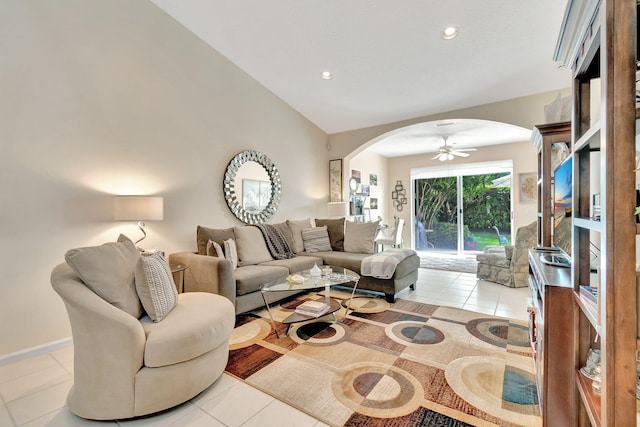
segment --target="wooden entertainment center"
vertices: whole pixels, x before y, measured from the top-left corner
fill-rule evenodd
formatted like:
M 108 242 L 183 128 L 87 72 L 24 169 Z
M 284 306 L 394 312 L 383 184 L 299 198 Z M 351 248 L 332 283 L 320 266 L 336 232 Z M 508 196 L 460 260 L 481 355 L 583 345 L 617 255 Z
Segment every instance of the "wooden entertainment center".
M 575 312 L 570 268 L 546 265 L 540 260 L 547 252 L 534 249 L 529 250 L 530 275 L 529 280 L 529 289 L 534 309 L 530 314 L 529 328 L 541 410 L 544 425 L 574 426 L 577 401 L 574 386 L 575 367 L 573 342 L 575 335 Z M 549 424 L 545 420 L 554 422 Z
M 636 204 L 636 124 L 640 116 L 636 103 L 637 39 L 637 0 L 569 0 L 555 52 L 554 59 L 573 71 L 573 115 L 571 123 L 572 190 L 571 215 L 571 268 L 553 267 L 541 263 L 541 253 L 531 251 L 529 255 L 531 273 L 530 286 L 537 305 L 533 319 L 533 337 L 544 426 L 586 426 L 607 427 L 636 425 L 636 352 L 638 347 L 636 277 L 636 243 L 639 232 L 634 215 Z M 598 391 L 579 369 L 585 366 L 590 349 L 600 349 L 601 384 Z M 594 273 L 593 246 L 599 247 L 598 271 Z M 542 183 L 552 180 L 549 176 L 542 176 Z M 587 286 L 598 291 L 586 294 Z M 545 230 L 539 237 L 544 240 Z

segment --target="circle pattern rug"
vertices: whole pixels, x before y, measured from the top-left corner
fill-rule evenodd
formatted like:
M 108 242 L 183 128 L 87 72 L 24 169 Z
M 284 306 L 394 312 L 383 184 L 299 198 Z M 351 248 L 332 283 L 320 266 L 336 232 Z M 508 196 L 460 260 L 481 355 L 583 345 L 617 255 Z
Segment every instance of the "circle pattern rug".
M 269 315 L 263 310 L 251 317 L 238 318 L 237 326 L 232 335 L 227 372 L 282 401 L 303 411 L 331 426 L 387 426 L 408 427 L 417 425 L 470 426 L 541 427 L 535 379 L 526 323 L 449 307 L 417 303 L 400 299 L 391 305 L 381 298 L 354 298 L 351 307 L 354 311 L 345 316 L 347 301 L 343 301 L 335 322 L 330 316 L 291 325 L 286 335 L 286 325 L 281 323 L 301 301 L 324 297 L 315 293 L 298 296 L 298 301 L 288 301 L 271 308 L 278 334 L 273 330 L 271 320 L 260 316 Z
M 364 362 L 346 366 L 334 375 L 332 379 L 332 390 L 337 399 L 346 406 L 361 414 L 373 417 L 386 418 L 393 418 L 410 414 L 419 408 L 423 399 L 424 392 L 419 381 L 407 372 L 392 366 L 373 362 Z

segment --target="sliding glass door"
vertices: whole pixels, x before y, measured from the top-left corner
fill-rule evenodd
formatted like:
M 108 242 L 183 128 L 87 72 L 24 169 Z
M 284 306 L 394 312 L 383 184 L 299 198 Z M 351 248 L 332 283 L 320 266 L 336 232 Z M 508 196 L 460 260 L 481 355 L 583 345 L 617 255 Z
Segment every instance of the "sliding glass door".
M 500 170 L 485 172 L 480 168 L 468 168 L 461 168 L 455 174 L 448 170 L 446 176 L 438 176 L 437 170 L 431 172 L 432 177 L 420 177 L 424 172 L 413 179 L 414 183 L 415 210 L 414 215 L 414 241 L 416 250 L 456 254 L 481 251 L 488 245 L 503 245 L 511 243 L 511 171 Z

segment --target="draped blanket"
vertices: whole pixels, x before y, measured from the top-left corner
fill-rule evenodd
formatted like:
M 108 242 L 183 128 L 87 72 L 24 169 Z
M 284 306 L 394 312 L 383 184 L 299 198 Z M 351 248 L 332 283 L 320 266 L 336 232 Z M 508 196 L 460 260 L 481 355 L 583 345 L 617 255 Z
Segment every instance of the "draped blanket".
M 401 261 L 410 256 L 417 253 L 413 250 L 407 249 L 389 248 L 382 252 L 363 258 L 361 264 L 361 275 L 384 279 L 389 279 L 394 275 L 396 267 Z
M 296 255 L 291 250 L 286 240 L 280 230 L 273 226 L 268 224 L 254 224 L 262 233 L 268 249 L 272 257 L 277 260 L 294 258 Z

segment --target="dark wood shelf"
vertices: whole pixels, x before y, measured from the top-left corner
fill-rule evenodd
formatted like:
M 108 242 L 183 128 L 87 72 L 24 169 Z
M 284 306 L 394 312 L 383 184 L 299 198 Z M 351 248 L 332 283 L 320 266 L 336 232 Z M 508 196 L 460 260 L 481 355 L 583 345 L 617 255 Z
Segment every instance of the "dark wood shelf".
M 601 426 L 601 396 L 594 393 L 592 386 L 592 381 L 579 371 L 577 371 L 576 378 L 576 384 L 581 397 L 585 405 L 586 412 L 593 427 L 597 427 Z
M 584 300 L 584 297 L 580 296 L 579 292 L 574 292 L 574 296 L 578 305 L 578 306 L 584 315 L 589 321 L 592 326 L 599 335 L 600 331 L 600 325 L 599 316 L 597 311 L 597 307 L 593 307 L 590 303 Z
M 574 151 L 581 151 L 586 148 L 593 149 L 600 149 L 600 137 L 601 125 L 600 120 L 594 124 L 578 139 L 574 145 Z

